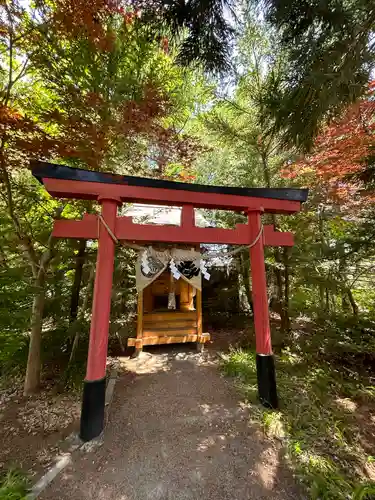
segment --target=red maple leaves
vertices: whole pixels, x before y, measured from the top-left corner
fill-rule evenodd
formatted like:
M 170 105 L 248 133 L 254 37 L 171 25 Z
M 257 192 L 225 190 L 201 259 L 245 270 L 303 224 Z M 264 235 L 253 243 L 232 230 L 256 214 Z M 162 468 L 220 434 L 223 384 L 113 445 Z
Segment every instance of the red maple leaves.
M 132 7 L 131 5 L 121 6 L 121 1 L 111 0 L 55 0 L 54 4 L 53 23 L 58 32 L 69 37 L 83 36 L 89 40 L 94 45 L 96 49 L 103 51 L 111 51 L 116 41 L 116 35 L 109 27 L 108 22 L 113 15 L 118 15 L 122 17 L 124 26 L 132 25 L 136 19 L 141 17 L 141 11 Z
M 93 169 L 105 168 L 116 158 L 131 158 L 134 163 L 150 164 L 157 175 L 164 175 L 168 163 L 182 163 L 189 168 L 200 150 L 198 141 L 182 133 L 173 125 L 165 125 L 164 118 L 173 114 L 176 103 L 168 88 L 144 62 L 132 57 L 132 47 L 143 47 L 145 40 L 162 60 L 161 52 L 168 53 L 169 47 L 167 37 L 150 43 L 141 32 L 129 28 L 142 14 L 134 5 L 116 0 L 53 0 L 49 2 L 37 2 L 35 22 L 31 22 L 23 7 L 15 8 L 0 23 L 0 39 L 17 54 L 30 53 L 27 64 L 41 76 L 43 92 L 35 94 L 41 102 L 25 99 L 21 103 L 13 98 L 13 86 L 19 79 L 15 71 L 17 64 L 13 63 L 9 69 L 10 88 L 7 97 L 6 86 L 2 94 L 4 98 L 0 107 L 0 159 L 2 164 L 17 169 L 28 164 L 30 158 L 74 160 L 74 164 L 83 163 Z M 137 64 L 141 65 L 140 78 L 135 81 L 132 75 L 138 68 Z M 123 64 L 119 58 L 126 56 L 126 49 L 131 56 Z M 106 80 L 110 71 L 113 79 Z M 87 72 L 77 70 L 87 67 Z M 75 50 L 81 46 L 83 51 Z
M 306 156 L 285 168 L 283 172 L 284 176 L 290 178 L 305 176 L 315 177 L 317 182 L 324 182 L 333 196 L 342 201 L 363 191 L 364 186 L 355 180 L 355 175 L 363 170 L 365 161 L 375 149 L 375 82 L 371 82 L 366 96 L 360 101 L 348 107 L 341 116 L 333 121 L 325 127 L 320 135 L 316 138 L 312 154 Z

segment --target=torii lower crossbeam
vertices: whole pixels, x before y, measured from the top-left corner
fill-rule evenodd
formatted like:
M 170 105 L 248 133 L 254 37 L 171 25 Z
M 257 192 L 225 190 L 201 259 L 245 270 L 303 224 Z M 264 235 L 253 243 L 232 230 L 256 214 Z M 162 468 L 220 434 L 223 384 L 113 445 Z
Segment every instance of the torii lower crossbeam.
M 81 221 L 63 220 L 55 221 L 53 236 L 60 238 L 98 239 L 97 261 L 87 366 L 82 405 L 80 437 L 87 442 L 102 433 L 104 423 L 106 365 L 113 269 L 116 241 L 188 243 L 193 244 L 206 243 L 250 245 L 250 253 L 259 398 L 264 405 L 273 408 L 278 406 L 274 364 L 271 342 L 264 257 L 264 246 L 293 246 L 293 234 L 275 231 L 273 226 L 265 226 L 262 232 L 261 216 L 264 212 L 289 214 L 299 211 L 302 202 L 306 200 L 307 190 L 289 189 L 235 188 L 198 185 L 99 173 L 57 165 L 38 162 L 33 164 L 33 173 L 53 196 L 59 197 L 97 200 L 101 207 L 101 221 L 97 216 L 86 214 Z M 182 206 L 181 226 L 159 226 L 134 224 L 130 217 L 117 217 L 117 209 L 122 203 L 131 201 Z M 249 224 L 241 224 L 231 230 L 216 228 L 200 228 L 195 226 L 194 211 L 197 207 L 231 210 L 247 214 Z

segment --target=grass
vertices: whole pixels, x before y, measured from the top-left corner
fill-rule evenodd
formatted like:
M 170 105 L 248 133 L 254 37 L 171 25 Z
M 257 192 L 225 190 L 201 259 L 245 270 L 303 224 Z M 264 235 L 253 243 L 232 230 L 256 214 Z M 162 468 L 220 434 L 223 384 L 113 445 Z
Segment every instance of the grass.
M 279 411 L 269 411 L 257 404 L 249 405 L 255 419 L 262 424 L 265 434 L 282 441 L 286 458 L 296 475 L 305 486 L 311 499 L 330 500 L 364 500 L 375 499 L 375 483 L 370 481 L 371 472 L 375 476 L 375 460 L 371 446 L 372 438 L 369 406 L 375 403 L 375 389 L 369 383 L 369 379 L 349 371 L 343 370 L 321 358 L 318 352 L 303 354 L 297 350 L 285 349 L 276 359 L 277 380 L 280 404 Z M 255 359 L 255 353 L 249 350 L 235 349 L 223 358 L 223 370 L 228 375 L 235 376 L 248 402 L 257 403 L 257 385 Z
M 28 481 L 26 477 L 23 473 L 16 470 L 10 470 L 0 479 L 0 500 L 25 500 L 28 490 Z

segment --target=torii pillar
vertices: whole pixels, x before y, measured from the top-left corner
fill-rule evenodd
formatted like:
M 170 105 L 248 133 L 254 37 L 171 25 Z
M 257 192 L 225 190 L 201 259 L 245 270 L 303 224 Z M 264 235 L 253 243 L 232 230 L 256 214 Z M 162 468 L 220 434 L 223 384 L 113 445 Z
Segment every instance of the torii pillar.
M 266 274 L 264 256 L 264 235 L 263 233 L 256 243 L 250 247 L 250 256 L 252 287 L 252 295 L 254 314 L 254 325 L 256 341 L 256 363 L 257 371 L 258 393 L 260 401 L 264 406 L 276 409 L 278 405 L 274 360 L 272 350 L 267 291 Z M 254 242 L 262 228 L 261 215 L 262 211 L 248 211 L 248 225 L 250 233 L 250 240 Z
M 80 436 L 82 440 L 88 441 L 99 435 L 104 427 L 104 417 L 106 382 L 106 365 L 111 303 L 115 248 L 115 243 L 108 231 L 101 223 L 99 227 L 97 258 L 91 321 L 86 376 L 84 382 L 80 428 Z M 109 228 L 114 234 L 117 214 L 117 207 L 122 204 L 120 198 L 110 198 L 106 197 L 97 199 L 102 207 L 102 216 Z

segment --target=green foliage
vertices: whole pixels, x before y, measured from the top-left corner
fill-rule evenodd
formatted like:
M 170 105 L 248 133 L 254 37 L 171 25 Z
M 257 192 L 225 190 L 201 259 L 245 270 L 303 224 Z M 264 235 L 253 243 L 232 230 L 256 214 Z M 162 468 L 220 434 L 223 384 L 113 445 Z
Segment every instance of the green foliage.
M 28 487 L 28 480 L 24 474 L 16 470 L 9 470 L 1 480 L 0 483 L 0 500 L 25 500 L 27 495 Z
M 6 235 L 8 228 L 6 224 L 2 226 L 1 237 L 2 265 L 0 268 L 0 374 L 4 375 L 14 370 L 23 369 L 26 363 L 28 338 L 25 334 L 29 327 L 30 319 L 30 312 L 33 290 L 30 282 L 28 269 L 24 262 L 20 260 L 16 249 L 10 244 L 12 243 Z
M 357 487 L 354 493 L 353 499 L 356 500 L 370 500 L 375 494 L 375 483 L 367 483 L 369 484 L 364 484 Z
M 90 271 L 96 259 L 96 243 L 88 245 L 83 260 L 82 276 L 77 284 L 77 253 L 74 242 L 56 241 L 50 237 L 54 218 L 58 215 L 64 218 L 80 218 L 84 212 L 95 213 L 99 208 L 92 202 L 54 200 L 28 171 L 29 159 L 43 159 L 114 172 L 161 176 L 169 165 L 190 164 L 200 146 L 182 130 L 186 121 L 207 99 L 207 84 L 202 72 L 182 68 L 176 64 L 177 48 L 162 44 L 160 36 L 154 37 L 151 20 L 146 14 L 140 19 L 136 12 L 124 12 L 111 4 L 55 2 L 42 2 L 26 4 L 8 1 L 1 5 L 0 56 L 1 123 L 0 127 L 1 211 L 0 248 L 0 362 L 2 374 L 25 367 L 33 301 L 36 296 L 43 297 L 38 307 L 43 309 L 43 325 L 40 321 L 37 328 L 42 332 L 42 359 L 48 376 L 59 376 L 69 363 L 69 379 L 83 372 L 86 358 L 92 296 L 92 277 Z M 134 253 L 120 249 L 115 267 L 111 334 L 115 342 L 120 331 L 125 340 L 133 327 L 135 303 L 134 290 Z M 71 317 L 74 286 L 79 296 L 78 310 Z M 79 341 L 72 360 L 68 362 L 74 341 Z M 159 36 L 166 33 L 166 26 L 158 24 Z
M 183 3 L 175 1 L 165 3 L 157 2 L 139 2 L 145 11 L 143 17 L 147 23 L 151 22 L 154 26 L 167 25 L 173 37 L 179 39 L 179 45 L 178 60 L 181 64 L 186 65 L 193 63 L 202 65 L 206 71 L 215 73 L 229 68 L 230 42 L 234 31 L 230 24 L 228 19 L 233 12 L 235 3 L 231 0 L 220 1 L 214 0 L 202 0 L 198 2 Z
M 363 428 L 361 411 L 366 412 L 367 405 L 375 404 L 375 393 L 370 390 L 370 379 L 364 375 L 359 377 L 354 365 L 348 373 L 338 368 L 342 362 L 342 354 L 329 361 L 328 351 L 334 354 L 333 348 L 322 347 L 320 352 L 300 337 L 296 347 L 285 349 L 277 360 L 277 374 L 279 395 L 281 407 L 279 411 L 270 411 L 258 406 L 249 406 L 253 418 L 261 423 L 266 434 L 282 441 L 289 462 L 308 489 L 310 498 L 331 500 L 353 498 L 365 498 L 373 493 L 374 484 L 369 482 L 360 471 L 364 470 L 371 444 L 367 444 L 363 438 L 370 429 Z M 253 352 L 241 350 L 233 350 L 223 360 L 222 366 L 225 373 L 238 378 L 240 388 L 250 402 L 256 402 L 257 386 L 255 356 Z M 307 336 L 322 339 L 322 334 L 314 327 L 314 332 Z M 323 330 L 328 334 L 328 324 Z
M 249 388 L 257 385 L 255 356 L 250 354 L 244 350 L 240 349 L 233 349 L 228 356 L 224 357 L 224 362 L 222 367 L 226 375 L 231 376 L 237 376 L 240 381 L 245 382 Z
M 158 19 L 153 18 L 155 3 L 149 4 L 140 20 L 116 10 L 104 18 L 102 35 L 97 40 L 85 26 L 72 24 L 73 33 L 51 23 L 50 11 L 66 3 L 44 3 L 48 17 L 22 14 L 14 25 L 22 40 L 10 58 L 5 35 L 0 33 L 2 47 L 0 83 L 8 107 L 0 128 L 0 156 L 4 188 L 0 202 L 0 374 L 25 368 L 33 299 L 40 290 L 35 277 L 49 245 L 54 215 L 61 202 L 50 198 L 25 168 L 31 156 L 120 173 L 193 180 L 189 168 L 194 160 L 196 182 L 237 186 L 310 185 L 309 200 L 302 212 L 291 217 L 264 216 L 264 223 L 276 223 L 279 230 L 294 232 L 296 243 L 292 250 L 265 249 L 269 292 L 282 301 L 296 325 L 292 330 L 285 329 L 278 349 L 277 372 L 282 409 L 272 413 L 252 404 L 251 409 L 267 434 L 282 440 L 290 462 L 314 499 L 370 498 L 374 491 L 362 472 L 373 462 L 373 450 L 366 448 L 366 415 L 358 419 L 365 405 L 373 405 L 375 392 L 372 380 L 375 346 L 373 271 L 375 220 L 372 208 L 336 202 L 324 181 L 310 176 L 287 178 L 283 166 L 295 158 L 294 150 L 285 150 L 285 143 L 308 145 L 322 121 L 360 93 L 372 63 L 364 37 L 372 28 L 372 11 L 365 15 L 366 1 L 329 3 L 330 10 L 320 2 L 268 2 L 272 20 L 282 37 L 249 11 L 240 12 L 239 33 L 227 90 L 225 80 L 208 81 L 201 69 L 184 69 L 175 62 L 199 60 L 211 71 L 226 64 L 229 31 L 223 10 L 226 4 L 214 2 L 157 5 Z M 82 260 L 81 282 L 75 283 L 79 261 L 76 243 L 58 240 L 51 256 L 43 285 L 45 294 L 42 337 L 42 357 L 45 378 L 58 379 L 69 389 L 77 389 L 83 379 L 87 353 L 97 242 L 88 242 Z M 134 329 L 136 302 L 134 267 L 136 253 L 118 245 L 115 263 L 109 346 L 111 353 L 118 353 Z M 256 402 L 257 382 L 254 354 L 244 350 L 234 350 L 224 359 L 223 368 L 228 375 L 236 376 L 249 402 Z M 233 280 L 220 290 L 221 310 L 211 322 L 229 324 L 231 303 L 239 304 L 237 266 L 249 301 L 251 297 L 248 251 L 239 255 Z M 62 218 L 77 219 L 85 212 L 96 213 L 99 207 L 91 201 L 64 201 Z M 246 220 L 243 214 L 207 211 L 205 217 L 213 226 L 230 227 Z M 183 45 L 165 43 L 171 27 Z M 78 308 L 72 318 L 72 299 L 78 286 Z M 352 58 L 348 57 L 348 44 L 358 35 Z M 7 483 L 17 485 L 18 476 L 10 473 Z M 23 75 L 22 66 L 26 52 L 29 56 Z M 23 37 L 30 27 L 35 38 Z M 9 71 L 15 80 L 9 89 Z M 337 63 L 344 54 L 340 71 Z M 210 298 L 205 305 L 214 307 Z
M 319 133 L 322 122 L 339 113 L 344 106 L 353 102 L 366 92 L 368 83 L 375 60 L 374 46 L 371 39 L 375 24 L 375 13 L 372 2 L 365 0 L 332 0 L 324 2 L 291 0 L 280 1 L 270 0 L 265 3 L 267 17 L 272 26 L 277 30 L 282 48 L 287 58 L 287 63 L 282 77 L 283 83 L 282 87 L 276 88 L 271 85 L 265 102 L 265 115 L 271 115 L 275 120 L 275 127 L 283 133 L 284 141 L 303 148 L 311 148 L 313 138 Z
M 234 80 L 235 88 L 229 95 L 216 96 L 213 107 L 201 115 L 201 121 L 204 128 L 204 137 L 212 151 L 210 151 L 198 161 L 198 174 L 210 183 L 249 186 L 283 184 L 278 172 L 285 157 L 278 144 L 278 136 L 272 131 L 273 123 L 263 119 L 262 106 L 263 96 L 269 80 L 277 79 L 282 63 L 282 58 L 275 53 L 270 38 L 263 25 L 259 24 L 250 14 L 245 19 L 245 26 L 239 43 L 236 61 L 240 69 Z M 214 163 L 216 169 L 211 169 Z

